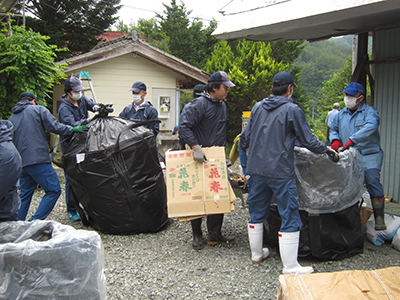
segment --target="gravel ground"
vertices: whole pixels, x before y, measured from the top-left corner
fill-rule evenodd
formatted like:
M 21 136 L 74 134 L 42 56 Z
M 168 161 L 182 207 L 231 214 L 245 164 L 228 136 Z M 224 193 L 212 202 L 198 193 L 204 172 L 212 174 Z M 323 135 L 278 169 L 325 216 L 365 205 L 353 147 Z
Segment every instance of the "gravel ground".
M 282 265 L 277 249 L 271 249 L 270 257 L 259 265 L 252 263 L 247 234 L 248 210 L 241 206 L 242 202 L 238 199 L 235 203 L 235 211 L 224 216 L 223 234 L 236 237 L 236 242 L 227 246 L 206 246 L 201 250 L 191 250 L 191 230 L 190 223 L 186 222 L 181 223 L 176 219 L 172 219 L 166 229 L 155 234 L 143 234 L 120 236 L 99 233 L 104 246 L 105 273 L 108 299 L 276 299 L 278 284 L 278 278 L 281 273 Z M 377 247 L 365 240 L 363 253 L 355 256 L 337 261 L 323 261 L 313 258 L 299 259 L 300 264 L 305 266 L 312 265 L 316 272 L 333 272 L 347 270 L 367 270 L 384 268 L 394 266 L 400 266 L 400 253 L 388 244 Z M 54 220 L 62 224 L 69 225 L 77 229 L 93 230 L 85 227 L 81 222 L 73 222 L 67 218 L 64 190 L 48 220 Z M 27 219 L 34 211 L 44 192 L 39 190 L 35 194 Z M 64 188 L 64 178 L 62 170 L 57 170 L 63 190 Z M 206 232 L 205 220 L 203 222 L 203 232 Z

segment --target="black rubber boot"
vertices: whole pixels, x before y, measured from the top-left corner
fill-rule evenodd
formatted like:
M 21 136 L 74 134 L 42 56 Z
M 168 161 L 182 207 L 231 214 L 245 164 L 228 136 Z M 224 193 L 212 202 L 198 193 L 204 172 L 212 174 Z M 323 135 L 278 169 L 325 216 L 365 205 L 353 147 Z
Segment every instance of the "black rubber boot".
M 375 230 L 378 231 L 382 231 L 387 229 L 384 218 L 384 201 L 385 203 L 384 197 L 379 197 L 381 198 L 371 198 L 371 202 L 373 209 L 375 221 Z
M 201 228 L 202 218 L 198 218 L 198 219 L 191 220 L 191 222 L 193 237 L 192 246 L 194 250 L 199 250 L 203 248 L 202 239 L 202 232 Z
M 208 239 L 208 245 L 224 244 L 228 244 L 234 242 L 235 239 L 233 238 L 224 237 L 221 232 L 221 229 L 224 215 L 222 214 L 214 214 L 216 215 L 211 215 L 207 216 Z

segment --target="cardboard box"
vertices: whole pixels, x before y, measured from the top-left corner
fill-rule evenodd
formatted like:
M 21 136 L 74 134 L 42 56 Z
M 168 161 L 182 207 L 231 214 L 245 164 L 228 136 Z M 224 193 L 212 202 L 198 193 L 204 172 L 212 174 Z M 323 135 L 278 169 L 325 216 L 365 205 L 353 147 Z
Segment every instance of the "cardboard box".
M 291 275 L 280 275 L 279 280 L 278 293 L 277 300 L 320 299 L 328 300 L 349 299 L 376 299 L 400 299 L 400 267 L 389 267 L 391 268 L 380 269 L 372 271 L 365 271 L 355 270 L 338 272 Z
M 234 194 L 230 186 L 228 179 L 224 147 L 202 148 L 206 155 L 208 161 L 204 163 L 199 163 L 193 160 L 193 150 L 170 151 L 165 153 L 166 163 L 166 179 L 167 189 L 168 211 L 169 217 L 182 217 L 201 216 L 213 214 L 228 213 L 232 211 L 232 203 L 234 199 Z
M 362 225 L 365 225 L 373 213 L 373 210 L 365 207 L 361 207 L 361 208 L 360 212 Z

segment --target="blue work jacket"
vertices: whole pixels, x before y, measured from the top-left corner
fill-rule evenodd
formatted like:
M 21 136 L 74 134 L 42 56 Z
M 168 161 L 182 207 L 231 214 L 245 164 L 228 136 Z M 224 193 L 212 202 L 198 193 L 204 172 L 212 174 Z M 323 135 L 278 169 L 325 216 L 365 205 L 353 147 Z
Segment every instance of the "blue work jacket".
M 0 219 L 7 219 L 14 215 L 20 209 L 20 200 L 17 189 L 17 182 L 22 171 L 21 158 L 12 141 L 12 131 L 13 127 L 12 123 L 6 120 L 0 120 L 0 164 L 1 168 L 0 177 Z
M 93 107 L 97 104 L 92 100 L 83 95 L 77 102 L 78 106 L 76 106 L 67 99 L 67 95 L 65 94 L 61 96 L 61 102 L 58 111 L 58 118 L 59 122 L 73 127 L 81 125 L 86 125 L 88 122 L 88 118 L 89 114 L 88 111 L 93 111 Z M 63 153 L 72 136 L 68 135 L 60 135 L 62 149 Z
M 296 140 L 303 146 L 315 153 L 320 154 L 326 153 L 327 149 L 324 142 L 319 141 L 317 137 L 313 135 L 305 116 L 300 107 L 285 97 L 276 95 L 271 95 L 257 103 L 253 108 L 248 122 L 240 137 L 240 146 L 242 150 L 248 148 L 248 156 L 246 172 L 253 175 L 258 175 L 275 178 L 295 178 L 294 165 L 294 148 Z
M 48 109 L 40 105 L 33 105 L 27 100 L 20 100 L 12 109 L 13 114 L 11 115 L 9 119 L 13 124 L 13 141 L 21 156 L 22 160 L 22 167 L 43 163 L 50 163 L 49 147 L 47 143 L 46 130 L 52 133 L 66 135 L 72 135 L 73 131 L 72 126 L 59 123 L 56 118 L 52 115 Z
M 361 153 L 363 157 L 365 169 L 381 169 L 383 158 L 383 151 L 380 146 L 380 137 L 378 129 L 380 122 L 379 112 L 373 107 L 367 104 L 363 101 L 352 115 L 351 110 L 346 107 L 339 112 L 333 120 L 330 129 L 330 141 L 339 140 L 343 147 L 350 139 L 355 143 L 353 147 Z
M 119 115 L 120 118 L 126 119 L 130 120 L 134 122 L 139 122 L 147 120 L 158 120 L 158 113 L 156 109 L 152 104 L 147 101 L 145 101 L 139 108 L 137 111 L 135 108 L 135 104 L 133 103 L 125 107 L 121 113 Z M 146 127 L 152 130 L 155 134 L 156 136 L 159 132 L 159 123 L 155 123 L 151 124 L 146 126 Z
M 198 144 L 203 147 L 220 146 L 226 146 L 226 125 L 228 114 L 225 102 L 214 99 L 207 94 L 203 94 L 203 95 L 192 100 L 191 104 L 186 106 L 186 110 L 182 118 L 179 129 L 179 137 L 183 140 L 183 144 L 187 144 L 191 147 Z

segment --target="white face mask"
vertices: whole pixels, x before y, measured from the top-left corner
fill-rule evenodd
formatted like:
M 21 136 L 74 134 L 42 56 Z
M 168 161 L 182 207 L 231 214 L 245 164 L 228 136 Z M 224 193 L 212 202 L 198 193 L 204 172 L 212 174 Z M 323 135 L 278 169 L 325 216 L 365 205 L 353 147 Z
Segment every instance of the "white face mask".
M 345 95 L 344 100 L 346 107 L 350 109 L 354 108 L 357 104 L 357 100 L 361 98 L 363 96 L 358 97 L 358 98 L 351 96 Z
M 142 100 L 141 95 L 139 94 L 132 94 L 133 102 L 136 104 L 140 103 Z
M 71 98 L 76 101 L 77 101 L 82 97 L 82 93 L 80 92 L 76 93 L 74 92 L 70 93 L 72 94 Z

